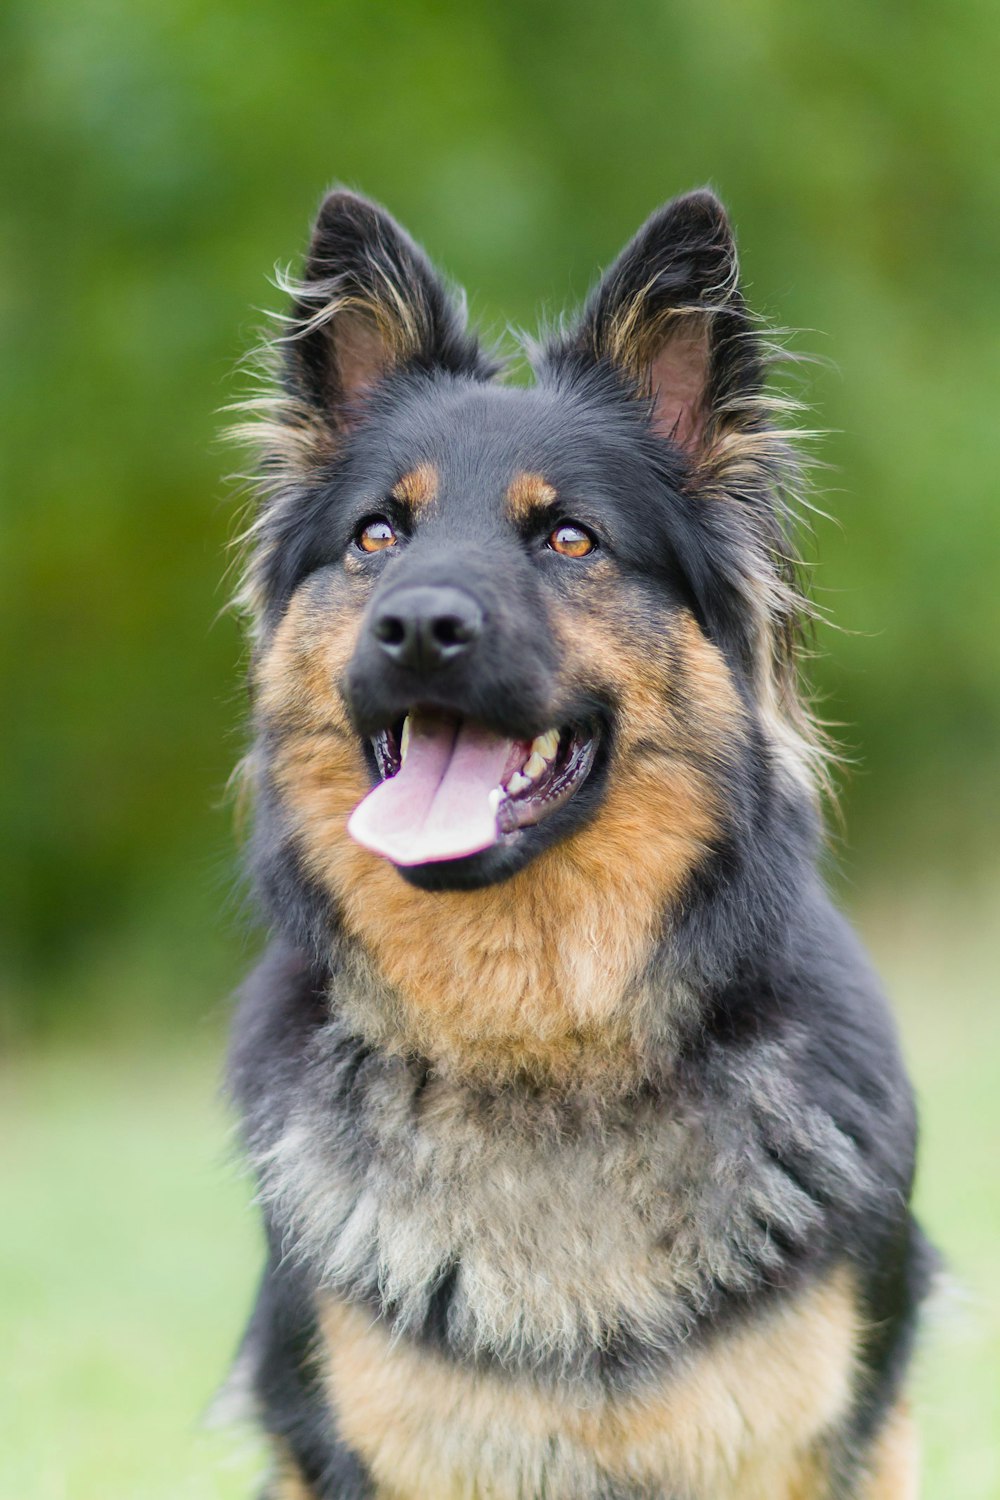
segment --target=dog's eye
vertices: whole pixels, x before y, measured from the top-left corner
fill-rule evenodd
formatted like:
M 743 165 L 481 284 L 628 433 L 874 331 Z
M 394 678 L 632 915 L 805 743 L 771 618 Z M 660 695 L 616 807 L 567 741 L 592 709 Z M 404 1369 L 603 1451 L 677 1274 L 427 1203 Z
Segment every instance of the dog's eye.
M 562 555 L 574 558 L 581 558 L 593 551 L 597 544 L 593 536 L 584 528 L 571 523 L 564 523 L 557 527 L 548 537 L 547 544 L 551 549 Z
M 396 533 L 389 521 L 384 517 L 378 516 L 362 522 L 355 534 L 356 544 L 364 551 L 370 553 L 381 551 L 396 545 L 397 539 Z

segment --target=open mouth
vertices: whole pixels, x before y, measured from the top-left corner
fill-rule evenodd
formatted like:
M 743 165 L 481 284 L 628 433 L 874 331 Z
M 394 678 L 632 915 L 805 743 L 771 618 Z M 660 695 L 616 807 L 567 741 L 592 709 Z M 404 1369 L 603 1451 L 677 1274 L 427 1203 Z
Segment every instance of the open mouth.
M 505 738 L 472 721 L 417 708 L 395 727 L 381 731 L 370 739 L 381 781 L 352 813 L 347 830 L 359 844 L 403 867 L 463 858 L 517 837 L 520 830 L 538 823 L 565 804 L 585 781 L 593 766 L 598 740 L 594 729 L 552 728 L 530 741 Z

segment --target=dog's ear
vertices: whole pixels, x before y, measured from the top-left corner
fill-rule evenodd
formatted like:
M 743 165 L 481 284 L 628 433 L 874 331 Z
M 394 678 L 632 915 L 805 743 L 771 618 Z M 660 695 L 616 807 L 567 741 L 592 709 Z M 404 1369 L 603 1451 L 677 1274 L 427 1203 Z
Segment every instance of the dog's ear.
M 301 282 L 296 283 L 290 322 L 284 339 L 286 380 L 293 393 L 339 426 L 363 405 L 364 399 L 388 374 L 407 366 L 487 377 L 493 370 L 465 326 L 464 306 L 452 298 L 423 252 L 383 208 L 346 190 L 334 190 L 324 200 L 315 224 Z
M 712 192 L 704 188 L 675 199 L 653 214 L 603 277 L 588 302 L 578 326 L 548 356 L 578 364 L 608 362 L 651 400 L 653 428 L 697 460 L 743 396 L 751 396 L 762 387 L 762 365 L 740 289 L 736 246 L 725 210 Z

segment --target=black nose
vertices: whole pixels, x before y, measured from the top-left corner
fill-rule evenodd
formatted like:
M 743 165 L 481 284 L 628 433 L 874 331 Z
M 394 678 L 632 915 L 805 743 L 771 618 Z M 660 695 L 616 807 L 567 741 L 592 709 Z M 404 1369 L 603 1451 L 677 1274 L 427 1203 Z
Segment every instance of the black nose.
M 430 671 L 441 667 L 465 652 L 480 634 L 483 622 L 482 612 L 473 598 L 459 589 L 439 586 L 421 586 L 396 590 L 380 604 L 373 616 L 371 629 L 383 652 L 398 665 L 417 671 Z

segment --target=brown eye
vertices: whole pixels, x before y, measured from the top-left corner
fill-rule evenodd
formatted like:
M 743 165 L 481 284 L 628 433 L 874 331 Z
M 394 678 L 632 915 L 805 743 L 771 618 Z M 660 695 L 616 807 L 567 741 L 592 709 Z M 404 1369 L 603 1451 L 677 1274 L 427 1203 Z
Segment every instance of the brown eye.
M 396 544 L 396 534 L 391 524 L 383 517 L 375 517 L 363 523 L 356 533 L 356 543 L 364 552 L 373 553 L 388 549 Z
M 550 548 L 560 554 L 574 558 L 582 558 L 594 550 L 596 543 L 593 537 L 583 528 L 570 523 L 565 523 L 556 528 L 549 536 L 547 543 Z

